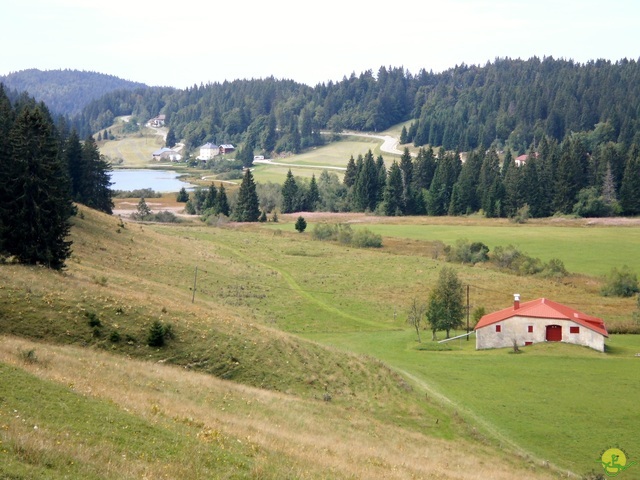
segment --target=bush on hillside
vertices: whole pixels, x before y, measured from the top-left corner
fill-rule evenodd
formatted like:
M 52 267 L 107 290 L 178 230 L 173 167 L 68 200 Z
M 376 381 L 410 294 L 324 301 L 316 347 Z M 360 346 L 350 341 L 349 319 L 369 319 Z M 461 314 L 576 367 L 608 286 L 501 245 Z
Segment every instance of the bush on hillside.
M 619 271 L 615 266 L 605 278 L 605 283 L 601 290 L 601 295 L 606 296 L 629 297 L 640 292 L 637 275 L 634 273 L 625 265 Z
M 444 249 L 447 261 L 452 262 L 466 264 L 475 264 L 481 262 L 485 262 L 489 260 L 489 248 L 481 242 L 471 242 L 467 239 L 459 239 L 454 246 L 446 245 Z

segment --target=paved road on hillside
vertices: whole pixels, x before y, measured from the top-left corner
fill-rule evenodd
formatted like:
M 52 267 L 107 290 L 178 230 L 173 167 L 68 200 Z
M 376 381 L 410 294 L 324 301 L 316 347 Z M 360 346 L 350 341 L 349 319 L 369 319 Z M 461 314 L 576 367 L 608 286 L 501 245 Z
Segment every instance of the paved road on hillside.
M 345 131 L 340 133 L 340 135 L 349 136 L 359 136 L 369 138 L 373 138 L 381 140 L 382 144 L 380 148 L 382 152 L 400 155 L 402 155 L 404 151 L 398 149 L 399 141 L 397 138 L 387 135 L 379 135 L 367 133 L 351 131 Z M 319 169 L 317 168 L 345 171 L 346 167 L 295 164 L 276 162 L 271 159 L 264 159 L 262 160 L 254 160 L 253 164 L 262 164 L 302 168 L 308 168 Z M 329 132 L 320 132 L 324 134 L 329 134 Z

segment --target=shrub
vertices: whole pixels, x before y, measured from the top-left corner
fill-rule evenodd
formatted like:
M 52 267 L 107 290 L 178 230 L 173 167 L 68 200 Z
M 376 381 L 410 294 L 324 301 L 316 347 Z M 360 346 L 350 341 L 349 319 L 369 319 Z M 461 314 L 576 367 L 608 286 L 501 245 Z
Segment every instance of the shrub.
M 530 214 L 530 209 L 527 203 L 524 206 L 517 210 L 516 214 L 512 217 L 511 216 L 511 221 L 515 223 L 522 224 L 526 223 L 529 219 L 531 215 Z
M 159 320 L 155 320 L 150 327 L 147 339 L 147 345 L 151 347 L 163 347 L 165 344 L 167 339 L 171 339 L 175 338 L 173 327 L 169 324 L 162 324 Z
M 98 327 L 98 328 L 102 327 L 101 321 L 100 320 L 97 315 L 93 312 L 86 312 L 85 315 L 87 317 L 88 321 L 88 325 L 91 327 Z
M 365 228 L 364 229 L 360 229 L 355 232 L 352 237 L 351 244 L 356 247 L 361 248 L 382 248 L 382 239 L 381 235 L 373 233 L 369 229 Z
M 350 245 L 352 241 L 353 235 L 353 231 L 349 225 L 339 224 L 337 226 L 337 241 L 343 244 Z
M 515 270 L 514 266 L 518 265 L 523 255 L 517 248 L 509 244 L 507 247 L 498 246 L 494 248 L 493 252 L 491 256 L 492 260 L 498 267 Z
M 311 235 L 314 240 L 337 240 L 337 226 L 324 223 L 316 223 L 313 229 Z
M 624 265 L 619 271 L 615 266 L 605 278 L 605 283 L 601 290 L 601 294 L 604 296 L 630 297 L 640 291 L 638 283 L 637 275 L 629 270 L 628 266 Z
M 445 246 L 444 249 L 447 261 L 452 262 L 471 264 L 488 261 L 489 248 L 481 242 L 471 242 L 466 239 L 460 239 L 456 241 L 455 246 Z

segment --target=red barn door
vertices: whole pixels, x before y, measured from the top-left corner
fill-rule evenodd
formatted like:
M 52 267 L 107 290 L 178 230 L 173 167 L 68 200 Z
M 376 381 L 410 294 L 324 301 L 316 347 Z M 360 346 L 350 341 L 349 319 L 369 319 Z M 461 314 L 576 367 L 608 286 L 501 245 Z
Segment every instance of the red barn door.
M 549 341 L 557 342 L 558 341 L 562 341 L 562 327 L 559 325 L 548 325 L 546 328 L 546 340 Z

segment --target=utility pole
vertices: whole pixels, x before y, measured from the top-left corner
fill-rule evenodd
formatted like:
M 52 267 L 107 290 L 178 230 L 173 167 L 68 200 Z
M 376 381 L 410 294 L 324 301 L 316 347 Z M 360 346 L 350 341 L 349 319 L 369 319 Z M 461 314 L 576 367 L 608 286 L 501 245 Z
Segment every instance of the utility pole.
M 468 283 L 466 286 L 467 310 L 467 335 L 466 340 L 469 341 L 469 323 L 470 311 L 469 296 L 469 292 L 470 286 Z
M 192 303 L 194 303 L 195 297 L 196 288 L 197 282 L 197 276 L 198 268 L 196 264 L 195 270 L 194 281 L 192 297 Z

